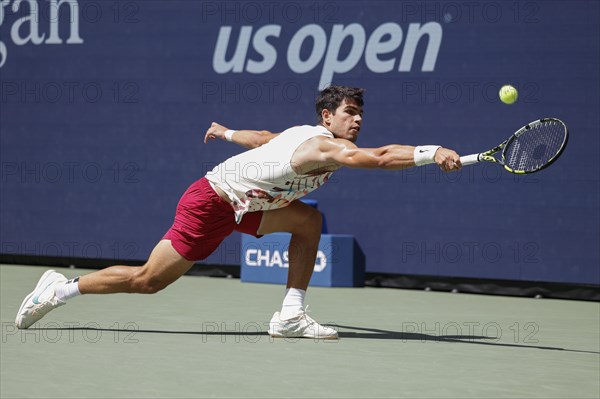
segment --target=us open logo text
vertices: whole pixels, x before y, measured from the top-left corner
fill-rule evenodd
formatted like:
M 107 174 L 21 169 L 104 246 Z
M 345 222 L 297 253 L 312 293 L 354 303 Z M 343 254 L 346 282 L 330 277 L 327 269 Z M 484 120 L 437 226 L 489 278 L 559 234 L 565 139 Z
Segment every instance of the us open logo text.
M 346 73 L 354 69 L 363 58 L 368 70 L 374 73 L 401 72 L 410 72 L 413 68 L 417 47 L 422 39 L 427 38 L 426 50 L 420 68 L 422 72 L 434 71 L 443 35 L 442 27 L 438 22 L 410 23 L 405 35 L 401 26 L 393 22 L 387 22 L 378 26 L 368 36 L 364 27 L 359 23 L 333 25 L 329 31 L 317 24 L 308 24 L 296 31 L 285 48 L 278 41 L 284 29 L 283 25 L 271 24 L 256 28 L 252 26 L 242 26 L 238 29 L 231 26 L 221 26 L 214 50 L 212 64 L 214 71 L 219 74 L 236 73 L 264 74 L 270 71 L 277 63 L 280 57 L 279 51 L 285 50 L 285 61 L 288 68 L 296 74 L 304 74 L 320 68 L 319 91 L 331 83 L 335 75 Z M 347 40 L 351 45 L 349 51 L 344 52 L 342 47 Z M 303 48 L 310 49 L 307 56 L 301 52 Z M 403 41 L 405 46 L 400 51 Z

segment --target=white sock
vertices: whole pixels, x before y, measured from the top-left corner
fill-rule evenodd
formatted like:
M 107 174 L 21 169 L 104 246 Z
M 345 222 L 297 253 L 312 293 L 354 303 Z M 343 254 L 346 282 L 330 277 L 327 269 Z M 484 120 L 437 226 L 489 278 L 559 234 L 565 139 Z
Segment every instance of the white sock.
M 307 291 L 303 290 L 294 288 L 290 288 L 286 289 L 286 293 L 284 299 L 280 316 L 282 319 L 286 319 L 291 318 L 295 316 L 299 313 L 303 311 L 304 305 L 304 299 Z
M 81 295 L 78 287 L 79 281 L 79 277 L 77 277 L 55 287 L 55 294 L 60 301 L 65 301 L 76 296 Z

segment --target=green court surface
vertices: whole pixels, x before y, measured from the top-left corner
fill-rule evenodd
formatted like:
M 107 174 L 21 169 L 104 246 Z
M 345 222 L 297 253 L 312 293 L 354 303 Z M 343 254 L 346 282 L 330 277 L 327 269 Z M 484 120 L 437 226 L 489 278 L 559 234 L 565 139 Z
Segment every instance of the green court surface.
M 474 295 L 377 288 L 310 288 L 307 295 L 310 313 L 317 321 L 339 327 L 340 341 L 272 339 L 266 334 L 266 325 L 283 300 L 283 286 L 242 283 L 238 280 L 186 276 L 158 294 L 145 296 L 123 294 L 79 297 L 51 312 L 29 331 L 14 328 L 15 314 L 23 298 L 33 289 L 46 267 L 1 265 L 0 269 L 2 330 L 0 374 L 0 397 L 104 398 L 121 397 L 240 397 L 244 398 L 319 397 L 502 398 L 600 398 L 600 303 L 590 302 Z M 68 278 L 90 272 L 82 269 L 60 269 Z

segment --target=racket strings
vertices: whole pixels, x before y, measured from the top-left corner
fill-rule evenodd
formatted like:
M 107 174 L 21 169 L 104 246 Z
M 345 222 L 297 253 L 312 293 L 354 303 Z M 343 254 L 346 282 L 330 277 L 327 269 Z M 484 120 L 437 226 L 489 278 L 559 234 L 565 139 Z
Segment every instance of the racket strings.
M 533 171 L 541 168 L 553 159 L 560 151 L 564 143 L 566 134 L 566 129 L 560 121 L 549 120 L 533 126 L 522 134 L 514 139 L 506 148 L 504 154 L 506 165 L 513 170 L 526 171 Z

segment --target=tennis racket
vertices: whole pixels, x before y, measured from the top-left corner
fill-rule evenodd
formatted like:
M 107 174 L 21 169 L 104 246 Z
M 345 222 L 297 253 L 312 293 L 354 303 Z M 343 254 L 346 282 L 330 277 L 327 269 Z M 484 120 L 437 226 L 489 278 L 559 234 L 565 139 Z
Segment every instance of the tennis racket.
M 500 164 L 509 172 L 517 174 L 524 174 L 537 172 L 549 166 L 561 155 L 565 148 L 568 140 L 568 130 L 566 125 L 560 120 L 556 118 L 544 118 L 532 122 L 524 126 L 517 131 L 508 139 L 496 147 L 482 153 L 463 156 L 460 159 L 463 166 L 485 161 Z M 501 157 L 494 156 L 501 151 Z

